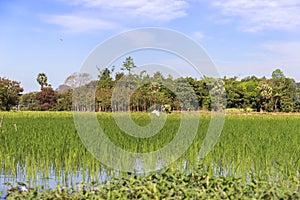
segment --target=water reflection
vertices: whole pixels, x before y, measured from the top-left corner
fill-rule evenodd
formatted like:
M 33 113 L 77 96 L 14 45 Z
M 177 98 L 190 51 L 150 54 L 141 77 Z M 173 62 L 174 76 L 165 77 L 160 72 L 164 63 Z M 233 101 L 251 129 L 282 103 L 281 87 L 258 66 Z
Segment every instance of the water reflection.
M 28 177 L 27 168 L 17 164 L 15 170 L 6 170 L 5 172 L 2 168 L 0 175 L 0 190 L 2 193 L 2 199 L 7 195 L 7 190 L 10 184 L 16 185 L 18 183 L 26 183 L 27 187 L 43 186 L 43 188 L 48 189 L 54 188 L 58 185 L 63 185 L 67 187 L 74 186 L 80 182 L 88 182 L 92 181 L 103 182 L 111 178 L 112 177 L 117 175 L 117 173 L 103 167 L 99 167 L 97 170 L 87 169 L 82 168 L 76 171 L 67 171 L 63 169 L 57 169 L 50 167 L 46 172 L 41 169 L 36 168 L 36 175 L 32 174 L 32 176 Z M 14 171 L 15 173 L 11 172 Z

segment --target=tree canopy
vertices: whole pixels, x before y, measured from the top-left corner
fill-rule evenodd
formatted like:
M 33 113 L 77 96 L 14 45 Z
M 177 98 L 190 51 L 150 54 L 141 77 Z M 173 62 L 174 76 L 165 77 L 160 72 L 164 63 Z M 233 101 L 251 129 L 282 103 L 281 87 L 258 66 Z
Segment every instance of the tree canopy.
M 300 84 L 293 79 L 285 76 L 281 69 L 275 69 L 271 74 L 271 78 L 251 76 L 243 78 L 239 80 L 238 77 L 225 77 L 221 78 L 203 77 L 198 80 L 191 77 L 182 77 L 174 78 L 170 75 L 167 75 L 157 72 L 151 75 L 144 70 L 137 74 L 132 73 L 134 68 L 138 67 L 134 62 L 132 57 L 128 56 L 117 71 L 115 66 L 99 70 L 98 80 L 93 80 L 90 74 L 84 73 L 75 73 L 66 78 L 65 83 L 55 91 L 48 82 L 48 79 L 45 73 L 39 73 L 36 79 L 42 89 L 38 92 L 33 92 L 21 95 L 23 89 L 18 82 L 10 80 L 6 78 L 0 78 L 0 110 L 9 110 L 15 106 L 23 110 L 71 110 L 73 102 L 73 108 L 78 110 L 115 111 L 148 111 L 153 108 L 161 110 L 202 110 L 235 109 L 248 111 L 267 112 L 300 112 Z M 74 91 L 79 98 L 74 100 Z M 94 101 L 89 97 L 93 97 Z
M 23 88 L 20 86 L 20 82 L 14 81 L 7 78 L 1 78 L 0 76 L 0 110 L 10 111 L 13 107 L 18 105 L 19 101 L 20 93 L 23 92 Z
M 36 79 L 41 88 L 41 90 L 45 87 L 49 86 L 48 85 L 48 79 L 45 73 L 39 73 Z

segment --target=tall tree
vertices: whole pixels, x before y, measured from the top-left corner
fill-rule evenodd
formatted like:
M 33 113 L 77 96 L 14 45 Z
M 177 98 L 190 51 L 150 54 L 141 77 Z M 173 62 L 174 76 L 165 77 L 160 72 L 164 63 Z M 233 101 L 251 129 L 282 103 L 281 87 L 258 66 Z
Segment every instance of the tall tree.
M 113 69 L 106 68 L 102 70 L 99 70 L 98 68 L 99 73 L 98 77 L 99 79 L 95 96 L 96 100 L 96 104 L 98 107 L 98 109 L 96 110 L 103 111 L 107 111 L 111 110 L 111 102 L 112 92 L 114 84 L 112 77 L 111 79 L 111 74 L 114 70 L 114 67 L 111 68 Z
M 260 86 L 261 90 L 260 91 L 260 95 L 261 105 L 265 112 L 266 111 L 270 111 L 269 104 L 270 101 L 272 97 L 273 92 L 273 88 L 267 83 L 262 82 Z
M 128 56 L 123 63 L 123 67 L 121 69 L 122 71 L 126 71 L 124 70 L 128 71 L 129 74 L 131 74 L 131 71 L 135 68 L 137 67 L 134 62 L 132 57 L 130 56 Z
M 277 69 L 272 72 L 272 77 L 273 91 L 273 95 L 274 111 L 279 111 L 280 109 L 280 101 L 282 94 L 282 86 L 281 82 L 284 81 L 285 77 L 283 73 L 280 69 Z
M 247 77 L 241 80 L 240 86 L 241 84 L 244 89 L 245 87 L 245 91 L 243 95 L 244 100 L 243 101 L 243 108 L 246 109 L 251 108 L 251 110 L 254 110 L 259 111 L 259 96 L 260 92 L 259 81 L 257 77 L 253 76 L 249 77 Z
M 48 81 L 48 79 L 45 73 L 39 73 L 36 80 L 37 80 L 37 81 L 41 88 L 41 90 L 45 87 L 49 86 Z
M 283 72 L 279 69 L 275 69 L 272 73 L 272 79 L 275 80 L 280 80 L 284 78 L 285 78 L 285 76 Z
M 295 103 L 294 104 L 294 111 L 296 112 L 300 112 L 300 83 L 296 83 L 295 86 L 296 90 L 295 94 L 293 98 Z
M 107 68 L 106 68 L 102 70 L 99 69 L 101 68 L 98 68 L 99 74 L 98 76 L 99 80 L 106 80 L 107 78 L 111 78 L 111 74 L 114 72 L 115 68 L 115 66 L 111 66 L 113 67 L 111 69 Z
M 39 73 L 37 77 L 37 81 L 40 85 L 41 87 L 41 91 L 37 93 L 36 94 L 36 100 L 38 101 L 39 105 L 39 109 L 43 111 L 48 110 L 54 109 L 54 108 L 56 104 L 56 100 L 57 100 L 55 92 L 51 86 L 48 82 L 48 79 L 45 73 Z
M 186 110 L 196 110 L 198 109 L 199 101 L 194 92 L 193 88 L 186 79 L 182 78 L 178 78 L 174 80 L 175 85 L 174 83 L 175 88 L 174 89 L 176 96 L 179 101 L 181 105 L 181 108 L 179 109 Z
M 295 96 L 297 92 L 297 86 L 295 80 L 287 77 L 284 74 L 280 69 L 277 69 L 273 71 L 271 80 L 273 85 L 273 97 L 274 111 L 279 111 L 290 112 L 294 110 L 295 104 Z
M 41 91 L 36 94 L 36 98 L 39 103 L 39 109 L 42 111 L 50 110 L 54 109 L 54 108 L 56 104 L 56 100 L 57 100 L 55 92 L 51 87 L 44 87 Z
M 4 110 L 8 111 L 11 110 L 12 107 L 18 105 L 19 101 L 20 93 L 23 92 L 23 88 L 20 86 L 20 82 L 10 80 L 6 78 L 1 78 L 0 76 L 0 110 Z
M 73 90 L 69 89 L 70 90 L 60 92 L 56 92 L 57 99 L 56 108 L 54 108 L 58 111 L 71 111 L 72 109 L 72 94 Z
M 22 94 L 21 98 L 20 99 L 20 109 L 23 110 L 29 110 L 31 111 L 38 110 L 39 107 L 38 102 L 36 99 L 36 93 L 38 92 L 29 92 L 31 93 Z
M 223 80 L 225 84 L 226 95 L 227 101 L 227 107 L 230 108 L 242 108 L 243 98 L 244 91 L 243 90 L 244 87 L 240 86 L 239 85 L 240 82 L 238 81 L 236 76 L 230 78 L 224 77 Z
M 223 80 L 219 78 L 208 78 L 206 77 L 205 79 L 207 83 L 209 89 L 209 93 L 211 101 L 211 109 L 215 111 L 223 111 L 226 107 L 226 94 Z
M 204 77 L 204 79 L 197 80 L 198 90 L 197 88 L 199 95 L 198 93 L 199 104 L 200 108 L 204 110 L 209 110 L 211 107 L 211 100 L 209 92 L 209 86 L 207 82 Z
M 92 76 L 88 73 L 78 73 L 76 72 L 71 75 L 67 77 L 64 83 L 64 85 L 70 86 L 73 89 L 86 85 L 91 82 L 92 78 Z

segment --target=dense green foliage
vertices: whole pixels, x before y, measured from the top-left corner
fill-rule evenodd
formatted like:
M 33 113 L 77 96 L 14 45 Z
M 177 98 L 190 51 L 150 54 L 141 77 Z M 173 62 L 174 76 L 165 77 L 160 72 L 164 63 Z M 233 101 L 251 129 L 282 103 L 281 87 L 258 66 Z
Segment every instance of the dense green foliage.
M 90 84 L 82 87 L 82 91 L 88 91 L 90 86 L 95 89 L 89 90 L 92 92 L 96 91 L 95 98 L 95 104 L 96 110 L 103 111 L 119 111 L 117 110 L 146 111 L 153 105 L 158 104 L 162 105 L 167 104 L 171 105 L 172 110 L 209 110 L 214 109 L 219 105 L 212 105 L 213 95 L 211 94 L 221 92 L 217 90 L 224 84 L 226 92 L 224 98 L 225 102 L 220 102 L 228 108 L 234 108 L 247 111 L 284 112 L 300 112 L 300 84 L 296 82 L 292 79 L 284 76 L 280 70 L 275 70 L 271 79 L 264 78 L 258 78 L 254 76 L 245 78 L 238 80 L 237 77 L 228 78 L 226 77 L 216 80 L 208 77 L 204 77 L 199 80 L 190 77 L 173 79 L 171 76 L 165 77 L 158 72 L 152 76 L 146 75 L 143 71 L 140 75 L 130 74 L 126 75 L 122 74 L 117 78 L 120 74 L 117 73 L 115 79 L 111 77 L 109 69 L 106 69 L 102 72 L 106 76 L 101 76 L 99 82 Z M 120 90 L 120 85 L 127 83 L 126 88 L 136 89 L 131 96 L 130 105 L 122 105 L 121 104 L 126 95 L 125 89 Z M 112 94 L 117 91 L 119 94 L 117 102 L 112 101 Z M 191 87 L 196 96 L 196 100 L 192 97 L 192 92 L 187 88 Z M 172 85 L 177 87 L 166 87 Z M 121 107 L 115 106 L 120 105 Z M 124 97 L 122 95 L 124 92 Z
M 1 78 L 0 76 L 0 110 L 4 110 L 8 111 L 12 109 L 13 107 L 18 105 L 19 101 L 19 97 L 21 92 L 23 92 L 23 88 L 21 87 L 19 82 L 13 81 L 6 78 Z
M 170 75 L 164 75 L 159 72 L 149 75 L 145 70 L 137 74 L 131 73 L 136 67 L 132 57 L 128 56 L 124 61 L 118 72 L 115 72 L 115 66 L 101 70 L 99 68 L 98 80 L 92 80 L 91 74 L 83 73 L 74 73 L 67 78 L 64 84 L 59 86 L 58 90 L 55 92 L 48 82 L 48 78 L 45 73 L 39 73 L 36 79 L 41 88 L 41 91 L 28 93 L 22 95 L 19 103 L 19 95 L 23 90 L 17 82 L 6 79 L 0 78 L 0 110 L 9 110 L 14 106 L 18 105 L 17 109 L 26 110 L 45 110 L 68 111 L 72 109 L 82 111 L 92 110 L 99 111 L 148 111 L 154 108 L 161 110 L 163 105 L 168 105 L 168 112 L 174 110 L 218 110 L 226 108 L 230 110 L 240 111 L 273 112 L 300 112 L 300 84 L 293 79 L 285 76 L 283 72 L 279 69 L 274 70 L 270 79 L 264 77 L 260 78 L 253 76 L 244 78 L 239 80 L 238 77 L 225 77 L 221 78 L 203 77 L 198 80 L 191 77 L 182 77 L 174 78 Z M 73 96 L 79 97 L 80 100 L 74 102 Z M 117 98 L 113 98 L 114 94 L 118 94 Z M 127 103 L 128 96 L 130 98 Z
M 46 91 L 47 87 L 42 89 L 39 96 L 34 97 L 33 93 L 25 94 L 24 98 L 21 97 L 20 108 L 23 110 L 70 110 L 72 107 L 72 92 L 71 88 L 77 88 L 76 91 L 85 96 L 91 96 L 95 95 L 95 102 L 80 102 L 74 107 L 77 110 L 115 111 L 146 111 L 155 105 L 170 105 L 172 110 L 208 110 L 217 109 L 221 105 L 225 106 L 229 109 L 238 109 L 243 111 L 288 112 L 300 112 L 300 84 L 295 82 L 292 78 L 285 77 L 283 73 L 278 69 L 272 73 L 272 78 L 268 79 L 267 78 L 247 77 L 240 80 L 236 77 L 229 78 L 225 77 L 215 80 L 208 77 L 204 77 L 199 80 L 190 77 L 182 78 L 164 77 L 159 71 L 151 76 L 144 71 L 139 75 L 133 74 L 115 73 L 114 78 L 112 75 L 114 68 L 111 70 L 107 68 L 100 72 L 98 81 L 92 81 L 88 74 L 74 74 L 67 78 L 66 83 L 60 87 L 64 89 L 54 92 Z M 224 92 L 224 101 L 219 105 L 212 105 L 213 93 Z M 124 70 L 130 71 L 136 67 L 131 59 L 127 59 L 124 63 Z M 128 105 L 123 103 L 124 99 L 128 96 L 129 89 L 134 90 L 130 97 L 130 101 Z M 113 93 L 119 93 L 118 99 L 112 99 Z M 41 101 L 40 95 L 46 97 L 50 103 L 45 100 Z M 226 91 L 218 91 L 223 84 Z M 192 93 L 196 94 L 194 98 Z
M 193 143 L 181 158 L 171 165 L 169 169 L 181 169 L 198 174 L 195 176 L 208 176 L 212 178 L 212 188 L 205 188 L 204 180 L 196 183 L 193 177 L 180 174 L 168 174 L 167 176 L 179 176 L 179 180 L 162 177 L 162 184 L 175 181 L 173 195 L 189 196 L 189 191 L 195 190 L 194 196 L 206 193 L 207 197 L 211 195 L 218 195 L 225 198 L 229 191 L 225 194 L 221 190 L 232 184 L 233 191 L 234 198 L 248 192 L 249 197 L 263 197 L 263 195 L 271 195 L 268 197 L 296 197 L 294 192 L 299 190 L 300 149 L 299 138 L 300 123 L 299 123 L 300 115 L 227 115 L 223 131 L 216 145 L 204 160 L 200 161 L 202 171 L 196 172 L 194 166 L 199 165 L 198 154 L 210 121 L 210 115 L 204 113 L 200 118 L 199 131 Z M 1 121 L 0 136 L 0 156 L 1 174 L 14 176 L 25 179 L 31 187 L 43 183 L 47 185 L 48 178 L 55 176 L 56 183 L 74 187 L 74 177 L 80 176 L 83 182 L 101 179 L 104 175 L 109 180 L 116 175 L 120 174 L 104 166 L 91 155 L 82 144 L 73 123 L 72 113 L 64 112 L 5 112 L 0 114 L 5 117 Z M 123 149 L 133 152 L 146 152 L 153 151 L 162 147 L 169 143 L 177 132 L 180 121 L 180 114 L 168 114 L 166 123 L 163 129 L 156 135 L 147 139 L 137 138 L 127 135 L 117 126 L 111 113 L 97 113 L 99 123 L 112 142 Z M 156 183 L 157 179 L 146 177 L 140 177 L 124 187 L 115 183 L 105 186 L 113 189 L 116 193 L 109 190 L 102 190 L 95 194 L 108 195 L 149 195 L 144 191 L 151 190 L 152 184 L 157 184 L 157 196 L 171 195 L 171 193 L 166 194 L 163 190 L 168 186 Z M 137 124 L 144 125 L 150 122 L 148 113 L 131 113 L 132 118 Z M 142 188 L 138 186 L 139 181 L 150 183 Z M 133 194 L 127 192 L 127 188 L 133 186 Z M 249 181 L 256 181 L 253 186 L 248 186 Z M 56 190 L 43 192 L 47 193 L 56 194 Z M 112 156 L 107 152 L 103 152 L 106 156 Z M 117 181 L 132 180 L 125 178 Z M 193 182 L 195 186 L 187 186 Z M 187 178 L 187 182 L 182 180 Z M 68 195 L 59 193 L 58 195 Z

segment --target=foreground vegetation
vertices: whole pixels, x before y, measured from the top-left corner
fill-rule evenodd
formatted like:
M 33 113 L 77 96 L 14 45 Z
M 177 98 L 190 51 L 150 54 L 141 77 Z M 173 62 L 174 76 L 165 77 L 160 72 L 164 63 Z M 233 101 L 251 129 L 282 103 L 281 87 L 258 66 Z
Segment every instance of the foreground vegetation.
M 95 199 L 181 199 L 300 199 L 300 176 L 296 176 L 281 182 L 270 182 L 259 178 L 254 175 L 245 183 L 239 178 L 232 176 L 222 177 L 211 176 L 201 168 L 197 168 L 193 173 L 185 174 L 179 171 L 166 171 L 145 176 L 124 176 L 120 178 L 114 178 L 109 181 L 102 183 L 92 181 L 88 183 L 77 183 L 77 185 L 69 188 L 60 186 L 50 190 L 41 189 L 41 186 L 24 191 L 22 191 L 20 186 L 11 187 L 6 199 Z
M 0 129 L 0 157 L 1 175 L 16 177 L 15 181 L 25 180 L 28 187 L 34 187 L 38 185 L 44 185 L 49 188 L 47 181 L 55 178 L 56 184 L 65 186 L 69 189 L 58 188 L 51 190 L 42 190 L 37 194 L 34 188 L 24 195 L 53 195 L 74 198 L 84 195 L 98 195 L 106 198 L 124 195 L 130 198 L 162 197 L 187 198 L 191 195 L 199 195 L 224 198 L 231 195 L 237 198 L 241 195 L 256 198 L 280 198 L 298 198 L 299 191 L 300 147 L 299 123 L 300 115 L 227 115 L 225 124 L 221 135 L 216 145 L 204 160 L 199 160 L 198 155 L 209 125 L 210 119 L 210 114 L 201 114 L 198 132 L 192 144 L 182 157 L 172 164 L 166 172 L 161 172 L 134 177 L 114 170 L 104 166 L 91 155 L 83 145 L 75 129 L 72 113 L 68 112 L 8 112 L 0 114 L 3 118 Z M 112 142 L 123 149 L 133 152 L 147 152 L 154 151 L 163 147 L 169 143 L 177 132 L 180 121 L 180 114 L 173 113 L 167 115 L 167 120 L 163 129 L 155 135 L 149 138 L 135 138 L 124 133 L 116 124 L 111 113 L 97 113 L 99 123 Z M 137 124 L 145 125 L 150 122 L 149 113 L 132 113 L 131 117 Z M 75 187 L 79 176 L 81 182 L 87 182 L 87 191 Z M 102 183 L 91 183 L 91 180 L 109 181 Z M 200 164 L 201 168 L 194 168 Z M 18 191 L 13 195 L 20 195 Z M 171 192 L 165 192 L 170 188 Z

